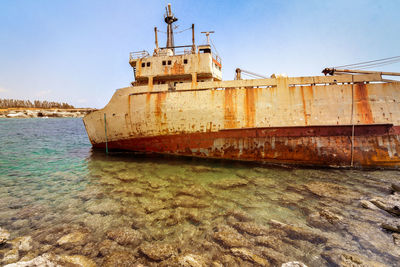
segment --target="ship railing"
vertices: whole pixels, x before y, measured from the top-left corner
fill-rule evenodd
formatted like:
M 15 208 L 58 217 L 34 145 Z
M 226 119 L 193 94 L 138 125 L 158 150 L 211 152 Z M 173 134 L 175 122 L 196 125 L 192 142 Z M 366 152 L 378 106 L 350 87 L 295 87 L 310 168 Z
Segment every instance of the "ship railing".
M 135 59 L 149 57 L 150 55 L 147 51 L 144 50 L 142 51 L 131 52 L 130 55 L 130 60 L 134 60 Z
M 212 55 L 216 57 L 214 58 L 221 66 L 222 63 L 221 58 L 216 54 L 214 54 Z
M 192 54 L 195 49 L 193 51 L 193 46 L 191 45 L 186 45 L 182 46 L 166 47 L 164 47 L 160 48 L 158 54 L 159 55 L 161 56 L 172 55 L 172 50 L 174 50 L 174 55 L 185 55 Z

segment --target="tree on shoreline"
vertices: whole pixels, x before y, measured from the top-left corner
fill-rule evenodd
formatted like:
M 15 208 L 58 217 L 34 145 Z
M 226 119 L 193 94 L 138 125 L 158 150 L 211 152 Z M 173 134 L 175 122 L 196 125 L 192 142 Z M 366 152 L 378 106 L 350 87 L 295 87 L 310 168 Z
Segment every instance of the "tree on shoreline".
M 63 103 L 44 101 L 34 100 L 33 104 L 30 100 L 25 100 L 5 99 L 0 99 L 0 108 L 43 108 L 45 109 L 52 108 L 71 109 L 75 107 L 67 103 Z

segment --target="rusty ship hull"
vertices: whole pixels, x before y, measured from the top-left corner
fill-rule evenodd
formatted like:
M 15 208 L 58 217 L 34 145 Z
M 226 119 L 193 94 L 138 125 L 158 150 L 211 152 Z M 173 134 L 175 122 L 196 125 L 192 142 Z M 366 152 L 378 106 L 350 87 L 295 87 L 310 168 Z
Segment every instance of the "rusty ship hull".
M 300 77 L 283 77 L 264 79 L 181 83 L 173 92 L 165 85 L 136 86 L 119 89 L 105 108 L 91 113 L 83 119 L 93 147 L 103 148 L 116 149 L 187 156 L 267 162 L 271 163 L 325 166 L 400 167 L 400 120 L 400 82 L 384 82 L 379 74 L 368 75 L 352 75 Z
M 108 104 L 102 109 L 91 113 L 83 118 L 92 147 L 198 157 L 268 162 L 272 163 L 329 166 L 399 167 L 400 99 L 400 82 L 382 79 L 383 73 L 352 70 L 348 75 L 349 70 L 325 69 L 322 73 L 334 76 L 287 77 L 274 75 L 270 78 L 237 68 L 235 80 L 222 81 L 222 61 L 209 41 L 212 31 L 203 32 L 207 38 L 207 44 L 196 46 L 194 24 L 192 24 L 192 45 L 174 46 L 173 25 L 177 20 L 169 3 L 163 19 L 167 25 L 167 38 L 166 47 L 159 47 L 157 34 L 158 30 L 154 27 L 155 39 L 155 48 L 152 54 L 146 51 L 131 52 L 128 64 L 133 68 L 134 80 L 131 86 L 117 90 Z M 242 72 L 262 79 L 242 80 Z M 400 73 L 385 73 L 385 75 L 400 75 Z

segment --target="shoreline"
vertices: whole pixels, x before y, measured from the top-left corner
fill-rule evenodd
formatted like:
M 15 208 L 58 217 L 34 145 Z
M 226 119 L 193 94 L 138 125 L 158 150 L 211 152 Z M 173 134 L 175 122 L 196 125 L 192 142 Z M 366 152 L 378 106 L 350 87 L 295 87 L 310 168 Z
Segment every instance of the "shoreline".
M 92 108 L 76 108 L 70 109 L 52 108 L 48 109 L 36 108 L 9 108 L 5 109 L 0 109 L 0 118 L 82 118 L 87 114 L 97 109 Z

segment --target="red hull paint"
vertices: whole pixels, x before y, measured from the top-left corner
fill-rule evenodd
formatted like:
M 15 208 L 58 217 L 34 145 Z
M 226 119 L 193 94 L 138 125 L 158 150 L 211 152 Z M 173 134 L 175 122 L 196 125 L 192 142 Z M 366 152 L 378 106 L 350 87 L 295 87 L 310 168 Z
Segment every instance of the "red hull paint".
M 352 158 L 352 125 L 280 127 L 231 129 L 214 132 L 207 132 L 187 134 L 181 134 L 134 138 L 109 142 L 108 145 L 109 149 L 121 149 L 134 151 L 160 153 L 177 155 L 240 160 L 260 161 L 274 163 L 288 163 L 308 165 L 350 166 L 353 158 L 354 166 L 376 166 L 397 167 L 400 162 L 398 151 L 400 151 L 400 126 L 394 126 L 390 124 L 383 124 L 373 125 L 355 125 L 354 130 L 354 146 Z M 93 146 L 104 148 L 106 143 L 100 143 Z

